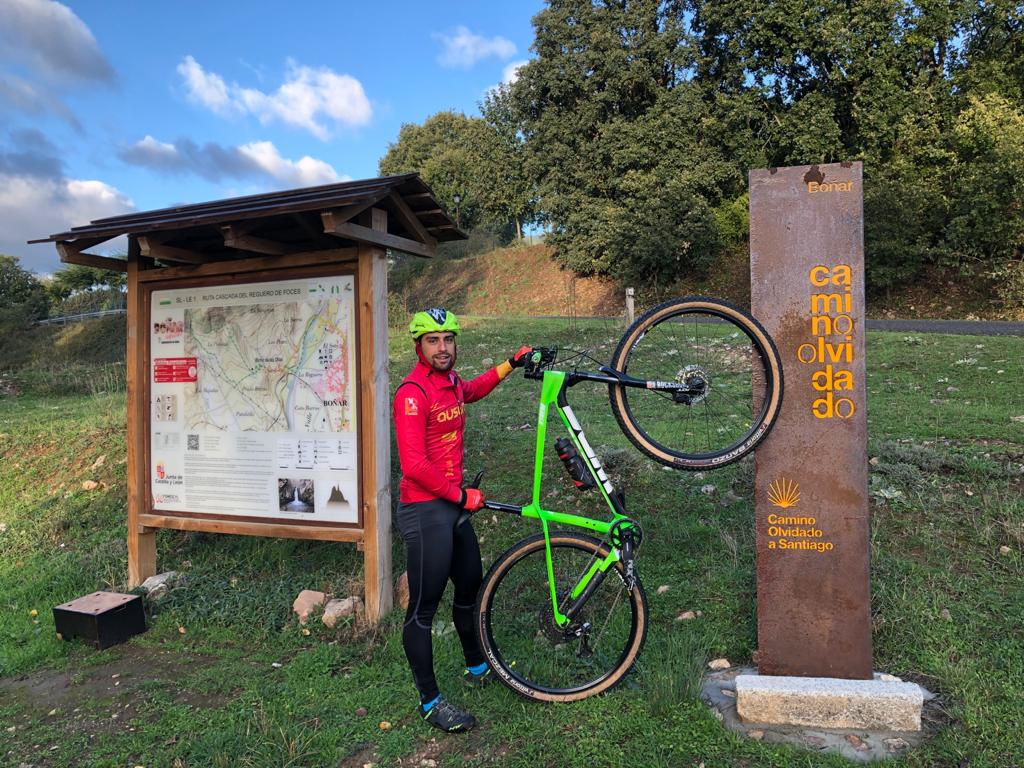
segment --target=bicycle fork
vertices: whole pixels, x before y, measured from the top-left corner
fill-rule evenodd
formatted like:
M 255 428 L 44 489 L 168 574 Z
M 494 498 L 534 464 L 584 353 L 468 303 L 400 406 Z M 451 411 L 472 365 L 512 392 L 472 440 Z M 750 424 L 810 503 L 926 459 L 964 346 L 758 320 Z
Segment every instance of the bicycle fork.
M 616 562 L 623 562 L 623 572 L 619 575 L 627 591 L 632 591 L 636 583 L 635 563 L 636 545 L 638 541 L 633 521 L 628 521 L 631 525 L 622 527 L 620 547 L 612 547 L 605 558 L 598 560 L 596 554 L 588 570 L 584 573 L 568 595 L 570 601 L 561 615 L 570 623 L 582 609 L 593 594 L 601 585 Z M 549 559 L 549 579 L 553 585 L 553 576 Z M 550 554 L 550 540 L 546 543 Z M 556 611 L 556 622 L 559 615 Z

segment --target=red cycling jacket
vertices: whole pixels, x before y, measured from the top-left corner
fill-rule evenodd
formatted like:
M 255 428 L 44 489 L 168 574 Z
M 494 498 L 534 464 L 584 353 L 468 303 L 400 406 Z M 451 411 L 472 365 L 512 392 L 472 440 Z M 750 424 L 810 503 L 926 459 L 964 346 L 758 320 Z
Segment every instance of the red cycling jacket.
M 457 503 L 461 501 L 463 474 L 463 435 L 465 420 L 465 404 L 479 400 L 491 392 L 504 377 L 499 372 L 500 366 L 491 369 L 469 381 L 464 381 L 453 371 L 437 372 L 421 359 L 396 390 L 392 406 L 402 475 L 400 486 L 400 502 L 406 503 L 444 499 Z

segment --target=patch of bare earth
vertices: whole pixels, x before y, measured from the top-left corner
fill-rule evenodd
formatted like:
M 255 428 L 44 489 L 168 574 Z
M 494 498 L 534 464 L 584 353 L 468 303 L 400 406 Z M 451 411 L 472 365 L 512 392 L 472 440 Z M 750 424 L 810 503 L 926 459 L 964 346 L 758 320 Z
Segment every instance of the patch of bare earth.
M 409 309 L 432 305 L 444 305 L 464 313 L 489 316 L 499 315 L 540 316 L 616 316 L 623 313 L 623 299 L 613 282 L 601 278 L 577 277 L 571 271 L 563 270 L 552 257 L 552 250 L 544 245 L 504 248 L 476 257 L 432 263 L 410 283 L 403 297 Z
M 198 709 L 220 708 L 234 697 L 228 693 L 211 694 L 189 689 L 183 685 L 191 673 L 217 663 L 215 658 L 129 645 L 119 647 L 116 659 L 102 665 L 59 671 L 40 671 L 30 675 L 0 680 L 0 698 L 11 698 L 25 705 L 21 723 L 13 723 L 21 728 L 40 721 L 74 735 L 96 736 L 134 730 L 133 721 L 143 715 L 154 688 L 164 691 L 174 703 Z
M 480 765 L 501 765 L 503 757 L 510 751 L 510 746 L 503 744 L 486 748 L 483 743 L 487 725 L 479 726 L 473 730 L 464 734 L 425 736 L 419 740 L 414 751 L 396 760 L 394 765 L 415 768 L 433 768 L 442 764 L 445 755 L 456 752 L 463 760 Z M 338 764 L 337 768 L 363 768 L 368 765 L 376 767 L 381 765 L 375 745 L 369 741 L 355 746 L 351 752 Z

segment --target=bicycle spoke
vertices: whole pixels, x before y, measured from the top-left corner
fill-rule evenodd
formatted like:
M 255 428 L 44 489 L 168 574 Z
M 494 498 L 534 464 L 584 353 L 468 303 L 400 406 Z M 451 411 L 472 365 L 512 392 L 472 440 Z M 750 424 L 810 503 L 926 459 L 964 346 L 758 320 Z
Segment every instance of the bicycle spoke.
M 528 685 L 544 690 L 575 690 L 596 684 L 615 670 L 635 637 L 635 609 L 619 575 L 609 573 L 600 581 L 566 627 L 555 626 L 542 540 L 535 549 L 517 560 L 494 589 L 489 608 L 492 644 L 510 671 Z M 569 593 L 604 555 L 595 545 L 557 544 L 553 540 L 552 557 L 559 608 L 563 613 L 572 603 Z
M 655 390 L 658 398 L 650 398 L 651 390 L 623 389 L 620 397 L 628 410 L 626 415 L 641 438 L 673 455 L 685 457 L 723 453 L 740 444 L 750 433 L 760 417 L 754 407 L 766 398 L 755 398 L 755 392 L 764 380 L 765 359 L 741 325 L 702 310 L 667 316 L 644 328 L 642 336 L 632 337 L 624 359 L 617 359 L 620 368 L 627 365 L 631 376 L 644 380 L 677 381 L 683 387 L 682 394 Z M 665 400 L 674 400 L 670 407 Z

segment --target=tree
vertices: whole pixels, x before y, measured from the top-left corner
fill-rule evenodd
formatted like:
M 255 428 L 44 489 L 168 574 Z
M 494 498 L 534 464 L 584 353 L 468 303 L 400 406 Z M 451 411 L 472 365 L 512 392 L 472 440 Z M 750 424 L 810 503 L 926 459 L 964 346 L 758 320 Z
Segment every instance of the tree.
M 62 301 L 79 292 L 98 290 L 105 290 L 122 291 L 126 288 L 127 280 L 126 273 L 117 271 L 100 269 L 76 264 L 72 264 L 64 267 L 56 272 L 46 284 L 47 291 L 55 301 Z
M 43 283 L 49 296 L 54 314 L 65 316 L 125 307 L 126 273 L 122 272 L 89 267 L 75 264 L 63 267 Z
M 742 248 L 746 234 L 746 175 L 749 168 L 862 160 L 865 168 L 865 244 L 869 290 L 885 289 L 914 278 L 929 265 L 969 265 L 991 270 L 1021 255 L 1024 196 L 1020 138 L 1024 132 L 1024 6 L 1011 0 L 823 0 L 551 0 L 534 18 L 536 57 L 518 71 L 518 80 L 489 94 L 481 105 L 482 119 L 440 112 L 421 126 L 406 126 L 380 167 L 420 171 L 451 210 L 454 191 L 460 193 L 463 222 L 541 220 L 562 263 L 577 271 L 664 285 L 684 270 L 706 269 L 727 249 Z
M 951 188 L 949 218 L 945 230 L 945 240 L 950 256 L 962 260 L 973 260 L 995 265 L 1020 255 L 1024 248 L 1024 112 L 995 92 L 981 98 L 971 97 L 967 108 L 958 115 L 953 131 L 956 160 L 950 171 Z
M 668 281 L 682 270 L 705 267 L 719 249 L 720 239 L 714 208 L 727 199 L 742 194 L 742 178 L 733 162 L 723 159 L 716 140 L 706 132 L 709 115 L 699 87 L 686 76 L 693 63 L 691 41 L 683 29 L 680 3 L 651 0 L 594 3 L 587 0 L 554 0 L 534 18 L 537 57 L 520 70 L 510 94 L 523 121 L 528 171 L 537 182 L 544 219 L 551 225 L 551 241 L 564 264 L 579 272 L 606 274 L 633 280 Z
M 0 330 L 24 327 L 39 319 L 46 317 L 49 307 L 46 291 L 43 286 L 33 274 L 20 266 L 17 258 L 0 254 Z
M 503 84 L 488 92 L 480 106 L 485 126 L 476 150 L 480 174 L 487 182 L 480 186 L 481 205 L 492 220 L 514 222 L 517 239 L 521 239 L 523 226 L 535 217 L 537 198 L 535 186 L 526 172 L 526 147 L 523 132 L 523 117 L 518 111 L 509 85 Z
M 1012 0 L 987 0 L 970 4 L 968 20 L 964 25 L 964 54 L 954 62 L 954 75 L 958 88 L 963 92 L 982 96 L 989 93 L 996 93 L 1019 105 L 1024 103 L 1024 6 Z
M 463 229 L 471 229 L 480 223 L 483 217 L 481 187 L 485 182 L 478 173 L 477 159 L 483 142 L 484 124 L 480 118 L 471 118 L 462 114 L 448 111 L 438 113 L 430 117 L 421 125 L 408 123 L 402 126 L 397 141 L 389 145 L 386 153 L 379 163 L 381 175 L 417 172 L 432 189 L 438 200 Z

